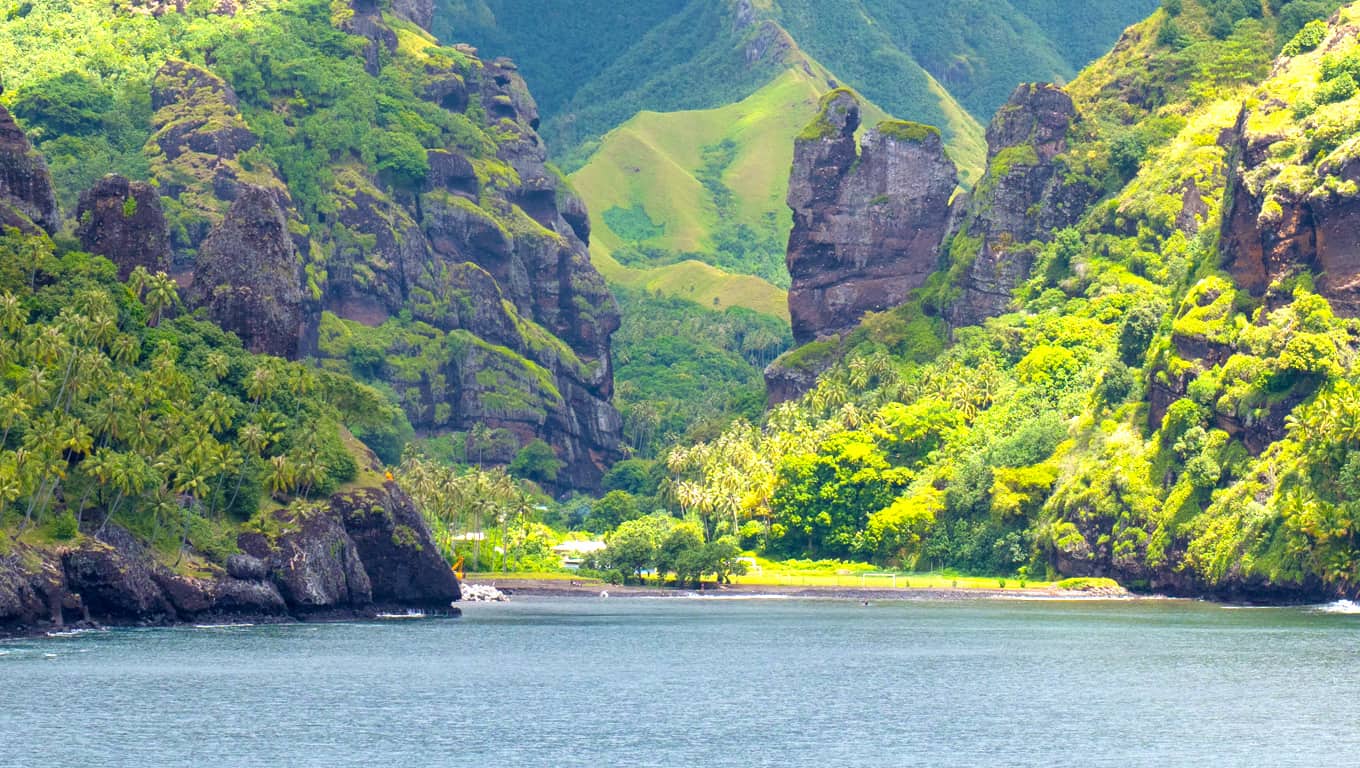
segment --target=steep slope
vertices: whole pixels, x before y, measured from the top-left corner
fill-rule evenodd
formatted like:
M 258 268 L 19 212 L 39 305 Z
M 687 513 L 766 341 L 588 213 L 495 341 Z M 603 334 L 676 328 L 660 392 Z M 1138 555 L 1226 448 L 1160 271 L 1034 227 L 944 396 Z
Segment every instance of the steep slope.
M 162 272 L 153 276 L 139 263 L 124 284 L 109 259 L 81 252 L 69 242 L 58 244 L 29 220 L 55 196 L 41 162 L 5 108 L 0 108 L 6 142 L 0 145 L 0 168 L 10 169 L 0 193 L 0 208 L 13 222 L 0 237 L 0 300 L 5 316 L 0 338 L 11 373 L 0 386 L 6 414 L 0 456 L 0 634 L 58 627 L 67 622 L 173 622 L 228 616 L 300 616 L 324 612 L 365 614 L 384 604 L 446 608 L 461 592 L 408 495 L 384 477 L 375 457 L 354 438 L 351 430 L 364 432 L 376 443 L 391 443 L 410 427 L 381 394 L 348 378 L 252 353 L 211 323 L 181 315 L 173 282 Z M 148 187 L 110 176 L 83 198 L 82 233 L 116 257 L 125 245 L 139 251 L 160 212 Z M 162 218 L 158 242 L 168 243 Z
M 1103 53 L 1120 30 L 1151 12 L 1156 2 L 1086 4 L 1079 15 L 1051 0 L 1020 2 L 865 1 L 823 5 L 806 1 L 697 0 L 630 4 L 627 14 L 611 3 L 587 2 L 546 9 L 530 0 L 443 0 L 435 16 L 435 32 L 444 38 L 466 40 L 494 55 L 513 55 L 545 94 L 545 134 L 573 168 L 594 149 L 593 141 L 640 110 L 664 112 L 714 107 L 737 100 L 764 85 L 780 68 L 752 68 L 750 52 L 767 48 L 736 43 L 775 39 L 767 30 L 769 22 L 848 85 L 897 116 L 948 127 L 955 98 L 976 118 L 991 115 L 1018 81 L 1068 79 L 1088 60 Z M 951 145 L 960 137 L 947 129 Z
M 1233 2 L 1182 0 L 1152 14 L 1066 90 L 1027 86 L 993 119 L 990 173 L 966 209 L 949 251 L 984 254 L 1005 278 L 1000 300 L 964 320 L 950 312 L 976 283 L 975 260 L 949 261 L 910 301 L 888 312 L 868 314 L 854 330 L 786 354 L 777 384 L 810 390 L 773 410 L 759 429 L 739 424 L 711 442 L 680 448 L 669 457 L 677 494 L 696 515 L 722 509 L 711 524 L 741 531 L 767 552 L 1001 573 L 1110 576 L 1140 588 L 1258 600 L 1304 600 L 1360 594 L 1360 554 L 1354 522 L 1360 489 L 1354 481 L 1360 344 L 1353 290 L 1360 276 L 1360 245 L 1354 239 L 1360 4 L 1325 3 L 1300 0 L 1257 9 Z M 971 223 L 987 223 L 987 236 L 974 240 Z
M 156 187 L 172 252 L 170 268 L 191 304 L 240 337 L 251 350 L 291 357 L 320 356 L 326 365 L 386 386 L 421 434 L 465 433 L 478 424 L 492 428 L 481 455 L 508 464 L 522 447 L 541 437 L 553 446 L 561 470 L 540 478 L 554 490 L 593 487 L 620 451 L 620 421 L 612 405 L 611 335 L 618 325 L 616 307 L 588 256 L 589 221 L 585 207 L 546 160 L 537 108 L 513 62 L 479 60 L 467 49 L 444 47 L 411 18 L 428 22 L 428 8 L 406 3 L 388 12 L 364 1 L 347 6 L 302 0 L 240 8 L 137 11 L 43 2 L 28 4 L 0 26 L 0 46 L 19 54 L 0 73 L 13 88 L 4 96 L 57 168 L 58 196 L 72 201 L 80 191 L 62 188 L 104 170 L 124 170 Z M 79 237 L 129 272 L 134 264 L 160 260 L 139 251 L 145 242 L 157 240 L 154 222 L 128 226 L 90 201 Z M 86 34 L 101 44 L 108 29 L 138 33 L 111 48 L 54 42 Z M 28 34 L 36 25 L 54 33 L 51 39 Z
M 957 186 L 957 171 L 945 154 L 939 131 L 927 125 L 883 120 L 856 139 L 861 117 L 859 101 L 847 90 L 837 90 L 824 97 L 819 114 L 797 138 L 788 201 L 794 215 L 794 226 L 789 238 L 787 265 L 792 282 L 789 303 L 794 339 L 800 343 L 852 329 L 866 313 L 897 307 L 936 270 L 939 247 L 950 226 L 950 200 Z

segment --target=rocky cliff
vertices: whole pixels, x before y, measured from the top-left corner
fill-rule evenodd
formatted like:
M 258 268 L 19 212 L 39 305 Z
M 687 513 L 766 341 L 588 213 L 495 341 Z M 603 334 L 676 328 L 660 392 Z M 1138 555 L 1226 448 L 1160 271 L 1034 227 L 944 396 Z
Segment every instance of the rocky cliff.
M 404 201 L 381 188 L 379 181 L 353 168 L 337 176 L 336 195 L 341 202 L 339 222 L 358 238 L 372 239 L 371 249 L 338 246 L 329 264 L 321 307 L 362 338 L 365 328 L 381 327 L 404 309 L 451 340 L 430 369 L 408 378 L 391 361 L 379 373 L 404 397 L 412 423 L 421 431 L 465 431 L 480 422 L 511 438 L 511 445 L 484 457 L 509 462 L 517 446 L 539 437 L 550 443 L 564 466 L 552 490 L 596 487 L 604 469 L 620 457 L 621 420 L 612 406 L 613 378 L 609 340 L 619 323 L 617 310 L 600 274 L 591 266 L 586 242 L 589 232 L 584 206 L 546 160 L 546 150 L 536 133 L 537 109 L 513 63 L 503 59 L 481 64 L 466 72 L 431 72 L 424 93 L 447 109 L 466 109 L 471 96 L 484 105 L 499 130 L 494 157 L 478 160 L 452 147 L 429 152 L 430 171 L 419 192 Z M 496 184 L 482 182 L 489 161 L 507 171 Z M 345 356 L 345 347 L 323 346 L 322 353 Z M 385 354 L 399 357 L 404 350 L 392 345 Z
M 969 199 L 960 199 L 959 226 L 950 244 L 949 255 L 959 294 L 945 313 L 952 327 L 972 325 L 1004 312 L 1011 303 L 1013 290 L 1029 275 L 1039 245 L 1059 229 L 1075 224 L 1099 193 L 1082 182 L 1069 182 L 1055 159 L 1068 149 L 1069 135 L 1080 118 L 1071 99 L 1062 89 L 1046 84 L 1025 84 L 1017 88 L 1005 106 L 998 111 L 987 131 L 988 169 Z
M 152 273 L 170 270 L 171 252 L 167 225 L 159 195 L 155 188 L 144 182 L 133 182 L 120 175 L 109 174 L 80 196 L 77 212 L 75 233 L 86 251 L 107 257 L 118 266 L 119 278 L 124 280 L 139 265 Z
M 789 304 L 795 341 L 801 344 L 854 327 L 866 311 L 881 311 L 900 304 L 936 270 L 939 246 L 947 229 L 950 199 L 958 183 L 955 167 L 946 155 L 939 130 L 913 123 L 889 121 L 868 130 L 858 144 L 855 135 L 860 123 L 860 106 L 851 92 L 837 89 L 823 99 L 820 112 L 796 142 L 787 200 L 795 218 L 786 256 L 791 281 Z
M 17 228 L 27 232 L 36 232 L 38 228 L 54 234 L 60 223 L 52 183 L 45 161 L 33 148 L 8 111 L 0 106 L 0 225 Z
M 237 334 L 249 351 L 292 358 L 298 355 L 309 324 L 303 299 L 303 271 L 287 227 L 287 220 L 273 193 L 262 187 L 243 185 L 235 191 L 236 199 L 224 217 L 214 226 L 200 246 L 191 284 L 185 298 L 191 305 L 205 307 L 215 323 Z
M 327 21 L 363 41 L 362 68 L 371 77 L 403 77 L 427 122 L 450 126 L 436 145 L 407 148 L 397 162 L 383 145 L 356 155 L 336 155 L 306 178 L 290 178 L 279 161 L 278 125 L 257 129 L 254 114 L 286 114 L 287 131 L 310 109 L 287 88 L 274 98 L 254 80 L 242 86 L 247 102 L 212 65 L 172 59 L 158 69 L 151 86 L 152 131 L 144 151 L 164 205 L 150 203 L 147 186 L 106 178 L 82 197 L 78 234 L 86 248 L 110 257 L 125 276 L 137 265 L 170 270 L 184 289 L 185 302 L 240 336 L 250 350 L 288 357 L 319 355 L 361 377 L 391 385 L 419 433 L 465 432 L 482 423 L 492 428 L 494 448 L 484 459 L 509 462 L 520 446 L 540 437 L 552 445 L 563 468 L 549 489 L 594 488 L 607 466 L 620 457 L 621 419 L 614 409 L 610 340 L 620 321 L 613 299 L 589 261 L 586 208 L 548 161 L 537 127 L 537 108 L 513 62 L 479 60 L 470 47 L 446 48 L 410 22 L 429 23 L 429 3 L 406 2 L 393 14 L 365 1 Z
M 194 574 L 177 571 L 145 547 L 137 537 L 115 525 L 89 532 L 77 544 L 55 550 L 39 550 L 21 546 L 0 558 L 0 632 L 49 628 L 86 621 L 117 624 L 138 623 L 156 624 L 234 618 L 369 615 L 385 607 L 412 607 L 445 610 L 461 596 L 457 580 L 438 554 L 427 527 L 403 491 L 390 483 L 382 487 L 337 494 L 326 503 L 306 511 L 278 510 L 268 532 L 242 532 L 237 543 L 241 552 Z
M 1261 98 L 1247 103 L 1229 137 L 1229 181 L 1220 241 L 1223 263 L 1238 285 L 1273 306 L 1289 299 L 1293 279 L 1307 274 L 1315 277 L 1316 287 L 1340 315 L 1360 316 L 1360 157 L 1353 134 L 1357 120 L 1346 100 L 1325 96 L 1330 83 L 1350 74 L 1325 67 L 1315 75 L 1319 64 L 1353 46 L 1360 26 L 1337 19 L 1316 49 L 1301 56 L 1283 58 L 1277 65 L 1275 79 L 1262 89 Z M 1318 95 L 1311 97 L 1285 87 L 1301 73 L 1319 80 Z
M 857 147 L 860 107 L 853 94 L 843 89 L 828 94 L 817 117 L 797 140 L 788 201 L 795 215 L 786 259 L 792 282 L 788 299 L 795 341 L 804 347 L 782 357 L 764 371 L 770 403 L 795 399 L 815 386 L 817 376 L 842 356 L 834 337 L 856 327 L 866 312 L 886 310 L 902 304 L 942 268 L 944 295 L 935 297 L 951 327 L 977 324 L 1008 309 L 1015 289 L 1028 277 L 1039 247 L 1058 229 L 1075 224 L 1099 194 L 1086 181 L 1068 181 L 1060 161 L 1079 118 L 1070 96 L 1052 85 L 1030 84 L 1019 86 L 988 128 L 988 169 L 972 194 L 956 193 L 957 175 L 935 128 L 890 120 L 865 132 Z

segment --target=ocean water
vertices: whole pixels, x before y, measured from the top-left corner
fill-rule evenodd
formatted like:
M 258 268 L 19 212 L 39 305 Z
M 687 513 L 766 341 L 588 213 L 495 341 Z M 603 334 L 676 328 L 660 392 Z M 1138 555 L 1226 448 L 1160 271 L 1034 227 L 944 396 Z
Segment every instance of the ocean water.
M 0 766 L 318 766 L 1246 766 L 1360 766 L 1360 616 L 1346 607 L 1237 609 L 1186 601 L 1091 602 L 1007 601 L 887 602 L 596 598 L 536 600 L 465 606 L 462 619 L 214 628 L 131 629 L 0 643 Z

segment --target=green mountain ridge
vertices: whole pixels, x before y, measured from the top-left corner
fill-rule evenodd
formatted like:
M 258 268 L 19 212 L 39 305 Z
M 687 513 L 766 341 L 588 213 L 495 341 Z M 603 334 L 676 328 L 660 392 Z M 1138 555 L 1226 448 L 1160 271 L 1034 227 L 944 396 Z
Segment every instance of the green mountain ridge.
M 1142 17 L 1153 5 L 1099 3 L 1077 24 L 1049 4 L 1031 1 L 1025 11 L 1010 3 L 874 2 L 833 3 L 697 0 L 681 3 L 643 3 L 625 13 L 603 2 L 541 10 L 524 0 L 460 0 L 441 4 L 435 28 L 481 47 L 487 55 L 512 55 L 531 80 L 547 82 L 542 129 L 592 212 L 592 259 L 611 283 L 666 292 L 708 306 L 740 306 L 783 317 L 783 247 L 791 220 L 784 200 L 792 138 L 814 113 L 819 96 L 841 84 L 857 90 L 869 105 L 873 123 L 890 115 L 941 127 L 966 187 L 979 178 L 986 155 L 981 126 L 1020 80 L 1067 81 L 1090 58 L 1102 52 L 1125 25 Z

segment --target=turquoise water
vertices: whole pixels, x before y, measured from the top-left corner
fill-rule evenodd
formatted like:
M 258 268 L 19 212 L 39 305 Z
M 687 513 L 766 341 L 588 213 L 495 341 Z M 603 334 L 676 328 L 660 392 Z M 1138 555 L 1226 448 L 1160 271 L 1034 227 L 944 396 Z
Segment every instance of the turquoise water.
M 469 604 L 462 619 L 279 626 L 124 630 L 0 643 L 0 766 L 1023 766 L 1360 766 L 1360 616 L 1301 609 L 1232 609 L 1190 602 L 1049 602 L 983 601 L 876 603 L 762 600 L 612 599 Z

